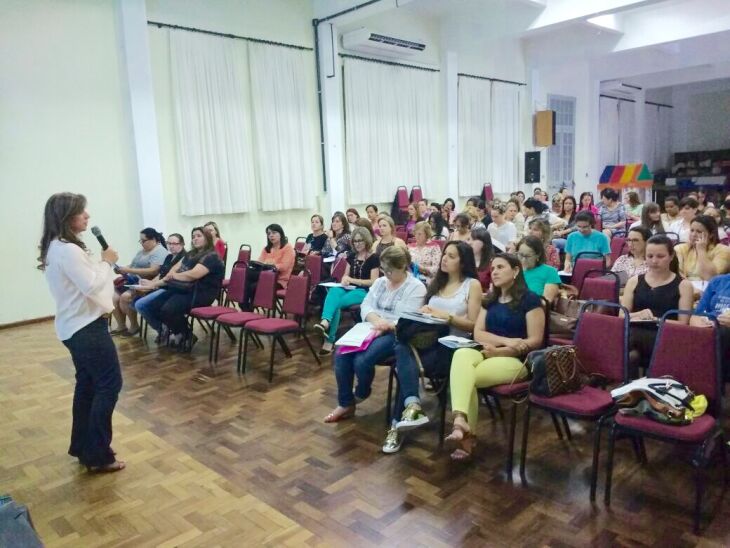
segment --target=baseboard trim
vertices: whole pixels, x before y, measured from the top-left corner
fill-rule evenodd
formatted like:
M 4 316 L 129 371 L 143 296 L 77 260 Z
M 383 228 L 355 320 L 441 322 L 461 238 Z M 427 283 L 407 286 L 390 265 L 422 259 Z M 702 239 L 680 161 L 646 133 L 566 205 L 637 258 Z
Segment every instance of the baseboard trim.
M 52 315 L 43 317 L 25 320 L 3 324 L 0 324 L 0 330 L 3 330 L 18 327 L 44 322 L 55 319 L 55 316 Z

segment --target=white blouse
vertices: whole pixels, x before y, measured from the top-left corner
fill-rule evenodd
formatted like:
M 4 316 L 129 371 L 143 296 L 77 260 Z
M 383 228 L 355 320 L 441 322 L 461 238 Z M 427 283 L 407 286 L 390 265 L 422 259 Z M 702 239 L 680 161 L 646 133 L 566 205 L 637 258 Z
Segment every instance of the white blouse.
M 53 240 L 50 244 L 46 259 L 45 275 L 51 294 L 56 302 L 55 326 L 58 338 L 63 341 L 69 339 L 80 329 L 113 310 L 114 273 L 109 263 L 93 261 L 85 251 L 75 244 Z

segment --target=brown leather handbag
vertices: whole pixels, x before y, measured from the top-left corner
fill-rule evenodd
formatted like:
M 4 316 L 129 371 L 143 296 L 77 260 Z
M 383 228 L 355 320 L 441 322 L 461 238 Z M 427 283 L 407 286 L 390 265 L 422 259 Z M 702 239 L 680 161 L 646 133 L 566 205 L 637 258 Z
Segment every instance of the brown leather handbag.
M 526 359 L 532 373 L 532 380 L 530 384 L 530 392 L 539 396 L 552 397 L 578 391 L 587 382 L 587 378 L 583 371 L 577 358 L 575 346 L 567 345 L 563 346 L 553 346 L 531 352 Z

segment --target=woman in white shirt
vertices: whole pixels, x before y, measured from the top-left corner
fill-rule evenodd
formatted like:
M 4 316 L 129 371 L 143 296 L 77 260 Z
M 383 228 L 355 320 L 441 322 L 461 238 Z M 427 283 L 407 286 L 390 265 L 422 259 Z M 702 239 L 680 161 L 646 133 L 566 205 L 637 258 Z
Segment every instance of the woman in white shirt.
M 411 261 L 408 251 L 398 246 L 393 246 L 384 250 L 380 256 L 381 269 L 384 275 L 373 283 L 361 306 L 361 316 L 364 321 L 372 324 L 376 337 L 364 351 L 335 355 L 334 368 L 338 389 L 338 406 L 324 418 L 324 422 L 329 423 L 337 422 L 354 416 L 356 403 L 369 397 L 376 365 L 394 354 L 396 341 L 394 333 L 396 322 L 403 312 L 415 312 L 423 305 L 426 287 L 408 271 Z M 406 401 L 406 405 L 416 403 L 420 404 L 418 387 L 419 373 L 417 369 L 413 371 L 398 370 L 401 397 Z M 353 384 L 357 378 L 357 384 L 353 394 Z
M 76 382 L 72 411 L 73 417 L 69 455 L 76 457 L 92 472 L 114 472 L 125 468 L 125 463 L 117 460 L 110 446 L 112 437 L 112 415 L 123 383 L 117 352 L 108 330 L 108 315 L 113 309 L 112 299 L 114 274 L 111 266 L 118 260 L 118 253 L 109 247 L 101 253 L 102 262 L 93 261 L 79 235 L 87 229 L 89 215 L 86 211 L 86 200 L 84 196 L 70 193 L 59 193 L 49 197 L 45 207 L 43 234 L 40 245 L 39 269 L 44 272 L 51 293 L 56 303 L 55 327 L 58 337 L 70 351 L 76 372 Z
M 517 241 L 517 230 L 514 224 L 505 218 L 505 214 L 507 210 L 507 204 L 503 203 L 495 203 L 491 209 L 491 215 L 492 221 L 487 228 L 491 237 L 494 242 L 499 242 L 502 246 L 503 251 L 511 244 Z

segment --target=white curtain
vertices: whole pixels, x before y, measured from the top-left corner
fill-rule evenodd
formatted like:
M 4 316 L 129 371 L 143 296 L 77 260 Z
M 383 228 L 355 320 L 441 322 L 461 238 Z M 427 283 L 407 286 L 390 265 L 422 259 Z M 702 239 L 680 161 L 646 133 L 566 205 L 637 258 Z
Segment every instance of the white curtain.
M 458 84 L 458 183 L 460 196 L 472 196 L 481 194 L 484 184 L 492 181 L 492 153 L 491 82 L 467 77 L 459 77 Z
M 520 86 L 498 82 L 492 82 L 492 106 L 491 110 L 492 130 L 492 176 L 491 181 L 495 193 L 510 193 L 519 183 L 520 127 Z
M 608 165 L 615 165 L 619 163 L 619 121 L 618 100 L 605 97 L 599 97 L 599 142 L 601 169 Z
M 638 144 L 636 136 L 636 126 L 635 117 L 636 103 L 628 101 L 619 101 L 619 164 L 625 164 L 638 162 L 643 160 L 639 157 L 638 148 Z
M 265 211 L 275 211 L 283 209 L 308 208 L 313 206 L 319 179 L 318 146 L 319 129 L 317 121 L 313 57 L 313 52 L 253 43 L 249 45 L 252 101 L 254 117 L 254 139 L 258 170 L 261 209 Z
M 252 209 L 255 175 L 250 126 L 248 63 L 247 47 L 244 41 L 208 36 L 203 34 L 172 30 L 170 36 L 172 93 L 175 116 L 176 142 L 179 170 L 180 205 L 182 215 L 193 215 L 246 212 Z
M 345 140 L 348 203 L 391 202 L 396 188 L 401 185 L 409 186 L 420 185 L 426 196 L 430 180 L 435 175 L 435 158 L 438 152 L 439 133 L 438 120 L 439 113 L 438 92 L 440 84 L 437 72 L 383 64 L 355 59 L 344 58 Z

